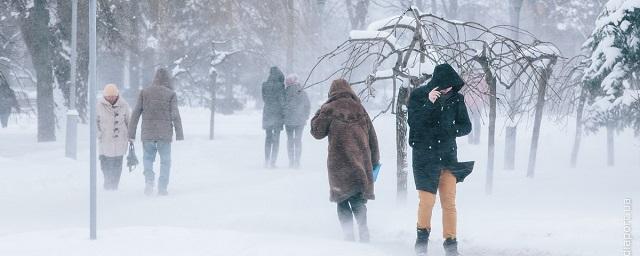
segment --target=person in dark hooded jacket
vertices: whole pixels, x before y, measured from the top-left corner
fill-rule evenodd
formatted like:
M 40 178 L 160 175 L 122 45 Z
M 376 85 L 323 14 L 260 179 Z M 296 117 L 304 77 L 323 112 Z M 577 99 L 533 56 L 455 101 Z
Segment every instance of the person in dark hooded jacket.
M 280 69 L 274 66 L 270 70 L 269 78 L 262 85 L 262 98 L 264 103 L 262 123 L 262 126 L 266 133 L 265 144 L 265 167 L 270 168 L 275 168 L 279 149 L 280 131 L 281 133 L 284 123 L 284 105 L 285 97 L 284 76 Z
M 8 121 L 12 111 L 12 108 L 19 112 L 20 110 L 19 106 L 14 90 L 10 88 L 10 87 L 4 75 L 0 71 L 0 122 L 3 128 L 6 128 L 8 124 Z
M 310 102 L 306 92 L 302 90 L 296 74 L 289 74 L 285 82 L 286 88 L 285 96 L 284 117 L 284 122 L 287 135 L 287 146 L 290 168 L 299 168 L 302 148 L 302 132 L 309 118 L 310 112 Z
M 330 189 L 330 200 L 337 203 L 337 212 L 346 240 L 351 241 L 355 240 L 353 228 L 353 217 L 358 222 L 360 242 L 369 242 L 369 233 L 367 225 L 367 210 L 366 206 L 367 200 L 374 200 L 374 180 L 372 170 L 374 165 L 378 165 L 380 158 L 376 133 L 370 117 L 347 81 L 343 79 L 333 80 L 329 93 L 329 99 L 324 103 L 311 120 L 311 134 L 315 139 L 329 138 L 327 163 Z
M 426 255 L 429 235 L 431 230 L 431 214 L 435 201 L 436 194 L 439 190 L 443 213 L 443 234 L 445 251 L 447 256 L 453 256 L 458 255 L 456 233 L 456 211 L 455 202 L 457 182 L 462 182 L 471 171 L 473 167 L 473 162 L 458 162 L 456 138 L 469 134 L 472 128 L 464 101 L 464 97 L 459 92 L 465 83 L 449 64 L 442 64 L 435 67 L 432 79 L 425 85 L 417 88 L 411 93 L 408 106 L 408 123 L 410 127 L 409 143 L 413 149 L 413 168 L 414 178 L 420 201 L 419 205 L 417 227 L 417 236 L 415 248 L 418 255 Z

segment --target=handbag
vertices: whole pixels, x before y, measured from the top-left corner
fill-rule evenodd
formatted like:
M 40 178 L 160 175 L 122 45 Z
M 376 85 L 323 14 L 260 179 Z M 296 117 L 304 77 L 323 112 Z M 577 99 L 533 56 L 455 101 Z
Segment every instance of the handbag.
M 131 141 L 129 144 L 129 148 L 127 158 L 127 167 L 128 167 L 130 172 L 131 172 L 136 168 L 139 163 L 138 159 L 135 153 L 135 150 L 134 145 Z

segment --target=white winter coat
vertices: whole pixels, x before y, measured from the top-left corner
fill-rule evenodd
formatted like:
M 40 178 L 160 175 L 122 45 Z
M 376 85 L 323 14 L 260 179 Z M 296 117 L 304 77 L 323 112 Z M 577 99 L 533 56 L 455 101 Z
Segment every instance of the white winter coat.
M 103 98 L 99 99 L 97 105 L 97 124 L 99 148 L 99 154 L 109 157 L 123 156 L 127 153 L 128 145 L 128 126 L 130 115 L 130 108 L 127 102 L 120 96 L 114 105 L 113 105 Z

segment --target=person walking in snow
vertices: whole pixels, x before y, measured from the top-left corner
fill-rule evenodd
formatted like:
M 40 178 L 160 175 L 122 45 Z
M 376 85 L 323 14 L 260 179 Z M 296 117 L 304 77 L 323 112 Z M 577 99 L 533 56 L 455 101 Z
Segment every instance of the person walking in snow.
M 8 126 L 8 121 L 12 111 L 12 108 L 19 112 L 20 110 L 19 106 L 14 90 L 10 88 L 9 84 L 4 75 L 0 71 L 0 122 L 2 127 L 5 128 Z
M 463 181 L 473 168 L 473 162 L 460 163 L 457 159 L 457 151 L 456 138 L 470 133 L 472 128 L 463 97 L 459 92 L 465 83 L 449 64 L 442 64 L 435 67 L 432 79 L 425 85 L 417 88 L 411 93 L 408 106 L 408 122 L 410 129 L 409 143 L 413 149 L 413 168 L 414 178 L 419 197 L 417 228 L 417 237 L 415 245 L 417 255 L 426 255 L 429 237 L 431 230 L 431 218 L 437 192 L 439 191 L 443 214 L 443 245 L 447 256 L 458 256 L 457 246 L 456 219 L 457 215 L 455 202 L 456 194 L 456 183 Z
M 367 210 L 366 206 L 367 200 L 375 200 L 374 189 L 373 166 L 379 164 L 379 154 L 378 143 L 375 130 L 370 117 L 347 81 L 343 79 L 339 79 L 332 82 L 327 100 L 317 112 L 311 121 L 311 134 L 315 139 L 329 138 L 327 163 L 330 189 L 330 200 L 337 203 L 337 212 L 346 240 L 355 241 L 353 219 L 354 215 L 359 228 L 359 237 L 361 242 L 369 242 L 369 232 L 367 224 Z
M 158 195 L 165 196 L 169 194 L 167 190 L 169 182 L 171 163 L 171 145 L 173 137 L 173 131 L 175 128 L 175 138 L 177 141 L 184 140 L 183 129 L 177 102 L 177 96 L 172 87 L 170 74 L 165 68 L 160 68 L 156 72 L 151 86 L 143 89 L 140 93 L 135 107 L 132 113 L 129 132 L 129 139 L 135 140 L 137 126 L 139 119 L 142 118 L 141 131 L 141 137 L 143 145 L 143 161 L 145 181 L 145 194 L 150 195 L 153 193 L 155 184 L 155 174 L 153 170 L 153 165 L 157 153 L 160 157 L 160 171 L 157 190 Z
M 287 135 L 287 145 L 290 168 L 300 168 L 300 162 L 302 142 L 302 132 L 309 117 L 310 113 L 310 104 L 309 99 L 305 91 L 303 91 L 298 81 L 297 75 L 293 74 L 287 76 L 285 83 L 286 89 L 285 95 L 284 118 L 284 123 Z
M 284 100 L 285 96 L 284 79 L 284 75 L 280 69 L 274 66 L 270 70 L 269 78 L 262 85 L 262 98 L 264 103 L 262 123 L 262 126 L 266 133 L 265 144 L 265 168 L 275 168 L 279 149 L 280 133 L 284 124 Z
M 99 156 L 101 169 L 104 175 L 104 190 L 117 190 L 122 172 L 123 158 L 127 151 L 129 142 L 128 135 L 128 126 L 130 115 L 130 109 L 128 104 L 124 98 L 120 97 L 118 87 L 114 84 L 108 84 L 104 87 L 103 96 L 98 102 L 96 108 L 97 125 L 99 146 Z

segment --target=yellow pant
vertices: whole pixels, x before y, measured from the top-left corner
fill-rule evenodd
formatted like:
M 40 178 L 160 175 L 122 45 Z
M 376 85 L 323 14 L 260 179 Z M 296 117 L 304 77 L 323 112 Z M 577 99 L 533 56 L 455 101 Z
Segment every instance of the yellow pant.
M 456 178 L 449 170 L 443 170 L 441 173 L 438 187 L 443 214 L 443 238 L 456 238 L 456 207 L 455 203 L 456 187 Z M 422 228 L 431 229 L 431 222 L 432 212 L 436 198 L 435 194 L 425 191 L 418 190 L 419 199 L 418 218 L 417 227 Z

